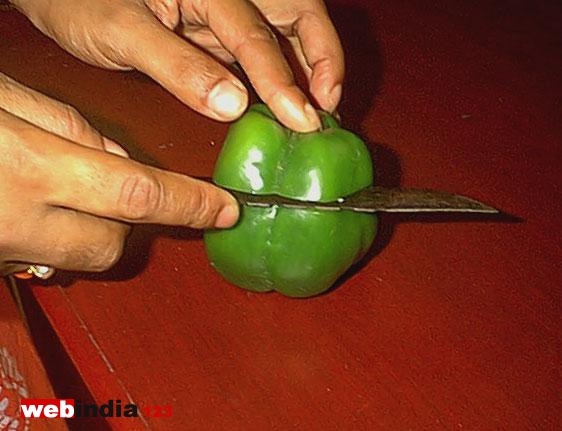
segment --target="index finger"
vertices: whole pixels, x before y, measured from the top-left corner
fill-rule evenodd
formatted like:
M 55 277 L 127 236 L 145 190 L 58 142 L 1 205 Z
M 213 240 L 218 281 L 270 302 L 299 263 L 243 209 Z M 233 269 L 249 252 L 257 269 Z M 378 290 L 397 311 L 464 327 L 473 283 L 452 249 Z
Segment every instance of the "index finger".
M 45 144 L 49 149 L 42 166 L 47 172 L 47 183 L 46 203 L 52 206 L 68 208 L 98 216 L 133 223 L 151 223 L 186 226 L 197 228 L 215 227 L 220 228 L 232 226 L 238 218 L 239 210 L 236 200 L 227 192 L 211 184 L 176 173 L 155 168 L 127 159 L 78 145 L 52 135 L 41 138 L 49 140 Z
M 260 96 L 270 107 L 282 123 L 295 130 L 303 132 L 312 131 L 320 127 L 320 121 L 316 112 L 305 96 L 295 84 L 292 73 L 272 31 L 262 19 L 255 6 L 246 0 L 226 0 L 210 3 L 209 20 L 209 26 L 221 42 L 236 58 L 243 67 L 256 90 Z

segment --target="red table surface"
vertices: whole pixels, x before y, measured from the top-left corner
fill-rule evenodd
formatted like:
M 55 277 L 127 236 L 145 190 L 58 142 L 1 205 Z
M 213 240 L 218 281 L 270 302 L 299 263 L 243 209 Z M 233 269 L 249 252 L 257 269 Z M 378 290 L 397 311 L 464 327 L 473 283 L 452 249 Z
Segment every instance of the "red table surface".
M 502 1 L 492 2 L 374 2 L 366 1 L 330 1 L 330 8 L 346 48 L 348 72 L 341 111 L 344 124 L 364 137 L 372 150 L 379 184 L 427 187 L 467 194 L 524 219 L 520 222 L 452 217 L 382 217 L 380 237 L 366 260 L 329 294 L 306 300 L 289 299 L 276 294 L 252 294 L 228 284 L 208 264 L 200 231 L 152 226 L 137 228 L 122 261 L 109 273 L 97 275 L 60 275 L 56 288 L 33 287 L 34 294 L 91 393 L 100 404 L 115 398 L 134 401 L 138 406 L 172 406 L 171 418 L 107 419 L 114 429 L 197 430 L 560 429 L 561 419 L 561 192 L 562 132 L 561 99 L 562 41 L 559 28 L 562 12 L 559 2 Z M 0 19 L 0 70 L 33 87 L 76 106 L 98 129 L 127 146 L 135 158 L 191 175 L 210 176 L 228 126 L 205 119 L 185 107 L 151 81 L 137 74 L 104 71 L 80 63 L 39 33 L 16 12 L 6 12 Z

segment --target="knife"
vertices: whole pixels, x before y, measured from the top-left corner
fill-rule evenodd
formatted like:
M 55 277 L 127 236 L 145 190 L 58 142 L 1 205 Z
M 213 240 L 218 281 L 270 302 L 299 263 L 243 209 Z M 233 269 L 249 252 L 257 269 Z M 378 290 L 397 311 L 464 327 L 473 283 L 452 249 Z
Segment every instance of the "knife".
M 263 195 L 253 194 L 227 189 L 238 201 L 243 206 L 268 208 L 273 206 L 296 209 L 310 209 L 326 211 L 350 211 L 366 213 L 387 212 L 413 213 L 426 212 L 449 212 L 472 213 L 499 213 L 499 211 L 476 200 L 460 195 L 447 192 L 426 189 L 404 188 L 392 188 L 373 186 L 363 189 L 349 196 L 330 202 L 303 201 L 276 195 Z
M 350 211 L 364 213 L 389 212 L 406 213 L 437 212 L 480 213 L 494 214 L 500 211 L 476 200 L 460 195 L 447 192 L 424 189 L 372 186 L 363 189 L 349 196 L 330 202 L 319 202 L 298 200 L 275 195 L 262 195 L 252 194 L 230 189 L 226 189 L 234 196 L 241 205 L 264 208 L 279 207 L 297 209 L 309 209 L 327 211 Z M 28 278 L 34 275 L 42 279 L 47 279 L 56 272 L 50 267 L 32 264 L 26 272 L 14 274 L 15 278 Z M 207 178 L 199 178 L 207 181 Z

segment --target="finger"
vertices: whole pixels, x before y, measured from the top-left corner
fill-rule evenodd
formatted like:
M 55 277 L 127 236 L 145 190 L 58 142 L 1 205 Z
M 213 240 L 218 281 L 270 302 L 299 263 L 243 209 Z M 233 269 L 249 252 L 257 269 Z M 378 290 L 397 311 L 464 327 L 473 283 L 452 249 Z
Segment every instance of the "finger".
M 238 218 L 239 209 L 236 200 L 227 192 L 210 184 L 178 174 L 157 169 L 121 157 L 117 157 L 101 151 L 76 144 L 40 129 L 0 109 L 0 168 L 3 162 L 15 172 L 5 191 L 24 190 L 26 202 L 66 208 L 117 220 L 141 223 L 154 223 L 191 226 L 196 228 L 211 227 L 219 228 L 232 226 Z
M 172 30 L 178 25 L 180 19 L 180 15 L 179 6 L 177 0 L 144 0 L 145 4 L 166 27 Z
M 339 38 L 323 4 L 319 3 L 313 11 L 301 14 L 294 27 L 295 33 L 300 43 L 292 43 L 299 57 L 306 60 L 306 66 L 311 69 L 310 82 L 310 90 L 322 108 L 329 112 L 334 111 L 340 101 L 345 68 L 343 51 Z M 302 50 L 302 55 L 297 51 Z
M 318 129 L 320 125 L 319 117 L 304 95 L 295 84 L 292 73 L 275 37 L 268 25 L 264 23 L 254 5 L 245 0 L 230 0 L 209 3 L 208 19 L 210 27 L 224 46 L 235 56 L 244 69 L 259 95 L 271 108 L 282 123 L 295 130 L 305 132 Z
M 238 218 L 239 211 L 237 202 L 229 193 L 210 184 L 182 175 L 150 167 L 130 160 L 78 145 L 30 127 L 26 130 L 19 132 L 19 139 L 23 142 L 42 142 L 48 150 L 35 155 L 35 161 L 33 178 L 45 179 L 29 192 L 29 199 L 43 202 L 52 206 L 67 208 L 94 215 L 133 223 L 155 223 L 173 225 L 183 225 L 196 228 L 213 227 L 222 228 L 232 226 Z
M 36 126 L 69 140 L 89 147 L 102 149 L 128 158 L 127 152 L 120 146 L 102 135 L 90 125 L 86 119 L 74 108 L 44 95 L 15 81 L 7 76 L 0 74 L 0 108 Z
M 231 64 L 236 62 L 236 58 L 230 53 L 226 49 L 211 31 L 207 28 L 198 26 L 194 28 L 187 23 L 182 34 L 194 44 L 198 46 L 216 58 L 227 64 Z
M 39 217 L 34 222 L 32 218 L 27 218 L 20 230 L 19 243 L 26 246 L 17 248 L 7 257 L 10 262 L 21 262 L 39 264 L 66 270 L 95 271 L 104 271 L 113 266 L 121 256 L 129 227 L 123 223 L 65 209 L 43 207 Z
M 201 51 L 161 25 L 154 17 L 149 16 L 115 26 L 117 30 L 122 29 L 116 35 L 120 40 L 122 55 L 121 61 L 149 75 L 186 104 L 202 114 L 221 121 L 231 121 L 240 116 L 247 107 L 248 95 L 242 83 L 224 67 Z

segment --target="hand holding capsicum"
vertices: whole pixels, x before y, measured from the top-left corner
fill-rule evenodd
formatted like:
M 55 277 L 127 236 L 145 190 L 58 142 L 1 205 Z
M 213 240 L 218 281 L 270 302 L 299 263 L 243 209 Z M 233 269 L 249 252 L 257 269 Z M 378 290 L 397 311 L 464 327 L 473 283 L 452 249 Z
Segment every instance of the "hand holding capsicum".
M 116 70 L 137 69 L 149 75 L 186 104 L 201 113 L 217 120 L 230 121 L 240 116 L 247 107 L 248 100 L 247 91 L 238 79 L 215 59 L 230 63 L 237 61 L 244 68 L 261 99 L 267 103 L 281 123 L 294 130 L 304 132 L 316 130 L 320 125 L 319 117 L 303 93 L 295 84 L 292 73 L 272 31 L 271 26 L 288 38 L 309 79 L 310 91 L 320 108 L 332 113 L 339 101 L 344 72 L 343 52 L 338 37 L 321 0 L 80 0 L 13 0 L 14 4 L 32 20 L 36 26 L 70 52 L 88 63 Z

